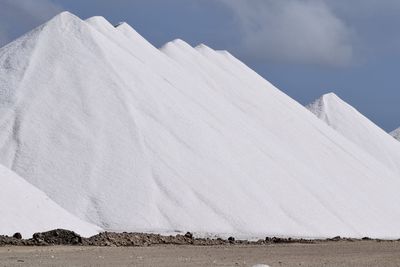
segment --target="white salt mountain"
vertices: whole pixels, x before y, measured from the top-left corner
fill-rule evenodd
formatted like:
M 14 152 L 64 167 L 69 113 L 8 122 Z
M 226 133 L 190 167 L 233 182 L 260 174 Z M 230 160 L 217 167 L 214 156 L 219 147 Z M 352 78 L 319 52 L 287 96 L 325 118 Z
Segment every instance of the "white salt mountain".
M 98 227 L 81 220 L 69 213 L 51 200 L 42 192 L 10 170 L 0 165 L 0 228 L 1 234 L 12 235 L 17 232 L 20 232 L 24 238 L 31 238 L 33 233 L 51 230 L 59 228 L 68 229 L 78 232 L 82 235 L 88 237 L 96 234 L 102 230 Z
M 342 134 L 347 138 L 369 153 L 379 161 L 387 166 L 400 176 L 400 144 L 385 131 L 379 127 L 354 108 L 333 93 L 330 93 L 323 96 L 308 106 L 309 110 L 315 114 L 319 118 L 325 122 L 330 126 Z
M 255 236 L 277 235 L 315 237 L 345 236 L 400 237 L 400 229 L 394 222 L 400 221 L 399 177 L 382 163 L 323 123 L 299 104 L 281 92 L 227 52 L 217 52 L 203 45 L 195 49 L 179 40 L 166 44 L 160 52 L 125 23 L 115 28 L 102 18 L 97 17 L 84 21 L 68 13 L 63 13 L 0 50 L 0 161 L 43 191 L 65 209 L 108 230 L 165 232 L 178 231 Z
M 390 135 L 394 137 L 396 140 L 400 141 L 400 128 L 397 129 L 390 133 Z

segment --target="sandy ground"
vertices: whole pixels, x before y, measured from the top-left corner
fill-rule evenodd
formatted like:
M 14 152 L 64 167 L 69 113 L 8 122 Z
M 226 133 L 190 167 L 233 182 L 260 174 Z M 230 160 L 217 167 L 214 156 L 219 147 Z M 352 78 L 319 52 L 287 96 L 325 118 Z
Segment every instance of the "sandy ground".
M 400 242 L 392 242 L 359 241 L 361 242 L 330 242 L 314 244 L 282 244 L 262 246 L 221 246 L 215 247 L 179 246 L 133 247 L 68 247 L 64 246 L 50 247 L 0 247 L 0 266 L 132 266 L 251 266 L 258 264 L 267 264 L 271 266 L 400 266 Z

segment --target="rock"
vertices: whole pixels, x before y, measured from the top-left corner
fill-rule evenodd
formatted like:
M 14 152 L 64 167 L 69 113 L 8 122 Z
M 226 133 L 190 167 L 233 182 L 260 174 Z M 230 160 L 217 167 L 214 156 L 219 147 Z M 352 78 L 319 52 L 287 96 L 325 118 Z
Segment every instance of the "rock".
M 193 234 L 191 232 L 187 232 L 184 236 L 187 238 L 193 239 Z
M 273 243 L 280 243 L 281 242 L 281 238 L 273 237 L 272 240 Z
M 341 237 L 339 236 L 337 236 L 330 239 L 332 241 L 340 241 L 341 239 Z
M 13 237 L 14 238 L 21 240 L 22 238 L 22 237 L 21 233 L 18 232 L 14 234 Z

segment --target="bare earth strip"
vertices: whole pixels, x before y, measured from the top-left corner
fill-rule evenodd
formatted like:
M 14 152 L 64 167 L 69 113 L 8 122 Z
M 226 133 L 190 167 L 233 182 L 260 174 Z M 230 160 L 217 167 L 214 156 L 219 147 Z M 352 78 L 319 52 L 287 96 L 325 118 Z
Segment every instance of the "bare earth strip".
M 188 245 L 176 246 L 172 245 L 148 247 L 84 247 L 62 246 L 36 247 L 0 247 L 0 266 L 133 266 L 251 266 L 257 264 L 266 264 L 270 266 L 400 266 L 400 242 L 392 242 L 360 241 L 352 242 L 340 241 L 342 242 L 324 242 L 313 244 L 274 244 L 263 246 L 192 246 Z

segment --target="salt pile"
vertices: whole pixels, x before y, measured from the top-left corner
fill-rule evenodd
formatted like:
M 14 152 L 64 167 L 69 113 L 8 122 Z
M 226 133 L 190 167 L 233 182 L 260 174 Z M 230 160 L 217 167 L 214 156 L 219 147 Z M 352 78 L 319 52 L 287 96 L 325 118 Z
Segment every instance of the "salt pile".
M 226 234 L 251 237 L 271 235 L 314 237 L 350 236 L 400 237 L 400 228 L 392 222 L 400 221 L 399 175 L 384 163 L 322 122 L 301 105 L 280 91 L 227 52 L 214 50 L 204 45 L 194 48 L 181 40 L 172 41 L 159 50 L 150 44 L 125 22 L 114 28 L 101 16 L 84 21 L 69 13 L 65 12 L 0 50 L 0 162 L 41 190 L 62 207 L 83 220 L 89 221 L 107 230 L 164 232 L 187 231 L 209 234 Z
M 400 176 L 400 143 L 393 139 L 387 132 L 380 128 L 354 108 L 341 99 L 333 93 L 324 95 L 307 107 L 319 118 L 370 154 L 377 160 L 384 164 Z

